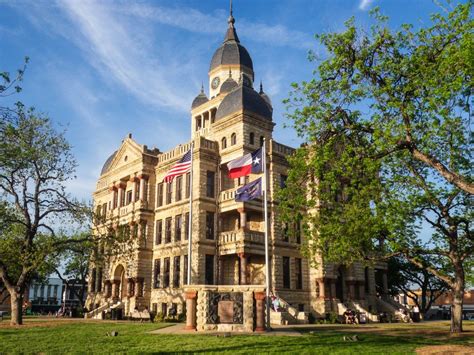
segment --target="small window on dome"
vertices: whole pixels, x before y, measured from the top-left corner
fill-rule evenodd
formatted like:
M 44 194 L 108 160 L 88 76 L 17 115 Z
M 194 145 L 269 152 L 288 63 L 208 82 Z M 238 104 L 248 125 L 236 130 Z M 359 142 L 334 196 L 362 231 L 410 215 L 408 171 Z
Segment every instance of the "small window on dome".
M 221 149 L 225 149 L 227 146 L 227 144 L 226 137 L 223 137 L 221 141 Z
M 232 133 L 231 138 L 231 145 L 235 145 L 237 142 L 236 134 L 234 133 Z
M 124 159 L 125 162 L 127 162 L 128 158 L 128 156 L 125 156 Z
M 249 144 L 254 145 L 255 143 L 255 136 L 253 132 L 252 131 L 249 135 Z

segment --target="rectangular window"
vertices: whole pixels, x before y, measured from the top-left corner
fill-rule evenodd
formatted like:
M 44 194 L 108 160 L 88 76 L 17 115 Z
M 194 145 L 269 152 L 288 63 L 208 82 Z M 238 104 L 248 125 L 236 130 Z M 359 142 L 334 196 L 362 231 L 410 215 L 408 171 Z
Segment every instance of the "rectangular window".
M 295 224 L 295 235 L 296 243 L 301 244 L 301 218 L 298 218 Z
M 157 220 L 155 226 L 155 245 L 160 245 L 162 242 L 162 220 Z
M 114 209 L 118 207 L 117 205 L 118 201 L 118 193 L 119 192 L 115 191 L 113 193 L 113 207 Z
M 289 289 L 290 287 L 290 259 L 291 258 L 283 256 L 285 257 L 282 257 L 283 275 L 283 288 L 285 288 Z
M 182 192 L 183 178 L 182 176 L 178 176 L 176 179 L 176 196 L 175 201 L 180 201 L 182 198 Z
M 161 306 L 161 312 L 163 316 L 167 316 L 167 303 L 162 303 Z
M 166 184 L 167 190 L 166 199 L 166 203 L 169 204 L 172 202 L 172 197 L 173 183 L 171 182 Z
M 104 203 L 102 206 L 102 213 L 104 214 L 101 214 L 105 217 L 106 217 L 107 207 L 107 203 Z
M 286 183 L 288 176 L 286 175 L 281 174 L 280 177 L 280 188 L 282 188 L 282 189 L 286 187 Z
M 214 213 L 212 212 L 206 212 L 206 239 L 214 240 Z
M 184 230 L 185 236 L 185 240 L 188 240 L 189 236 L 189 213 L 188 211 L 185 215 L 185 220 L 184 224 L 185 232 Z
M 184 255 L 184 268 L 183 266 L 184 272 L 183 276 L 184 280 L 183 284 L 188 285 L 188 255 Z
M 163 286 L 164 288 L 169 287 L 170 283 L 170 259 L 169 257 L 164 259 L 164 263 L 163 282 Z
M 215 172 L 211 171 L 207 171 L 206 186 L 206 196 L 211 198 L 215 197 Z
M 296 282 L 296 289 L 301 289 L 303 288 L 303 284 L 302 265 L 302 259 L 300 258 L 296 258 L 295 260 L 295 264 Z
M 176 256 L 174 257 L 173 268 L 173 287 L 176 288 L 180 287 L 180 256 Z
M 102 278 L 103 272 L 102 268 L 100 268 L 98 269 L 97 278 L 97 292 L 101 292 L 102 290 Z
M 172 226 L 172 218 L 170 217 L 165 219 L 165 243 L 169 243 L 171 242 Z
M 163 183 L 161 183 L 157 185 L 157 207 L 161 207 L 163 204 Z
M 175 218 L 175 241 L 179 241 L 181 240 L 182 226 L 182 215 L 177 215 Z
M 185 194 L 185 198 L 189 198 L 190 196 L 190 191 L 191 177 L 190 173 L 186 173 L 186 185 Z
M 128 206 L 131 202 L 132 204 L 132 190 L 130 190 L 126 192 L 126 203 Z
M 155 259 L 154 264 L 154 279 L 153 284 L 154 288 L 160 288 L 161 284 L 161 259 Z
M 158 304 L 156 303 L 152 303 L 152 309 L 153 315 L 156 315 L 158 310 Z
M 214 284 L 214 255 L 206 255 L 205 258 L 205 282 L 203 283 L 211 285 Z
M 120 206 L 121 207 L 125 206 L 125 200 L 126 196 L 125 191 L 122 191 L 121 197 Z

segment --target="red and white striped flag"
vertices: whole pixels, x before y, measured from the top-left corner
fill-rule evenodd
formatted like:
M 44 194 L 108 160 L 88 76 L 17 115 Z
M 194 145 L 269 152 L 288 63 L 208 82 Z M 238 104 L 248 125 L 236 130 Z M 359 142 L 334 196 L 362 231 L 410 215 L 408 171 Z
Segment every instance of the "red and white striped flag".
M 192 150 L 190 149 L 189 151 L 185 153 L 185 154 L 178 163 L 175 164 L 167 173 L 163 180 L 165 182 L 170 183 L 173 181 L 174 177 L 182 175 L 190 171 L 191 167 L 191 154 Z

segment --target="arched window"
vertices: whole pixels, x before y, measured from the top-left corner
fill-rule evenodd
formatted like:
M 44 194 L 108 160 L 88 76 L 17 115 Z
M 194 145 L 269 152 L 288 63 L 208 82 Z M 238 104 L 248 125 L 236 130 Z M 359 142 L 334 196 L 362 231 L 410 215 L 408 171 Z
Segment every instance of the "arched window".
M 227 146 L 227 144 L 226 137 L 223 137 L 221 141 L 221 149 L 225 149 Z
M 260 136 L 260 146 L 262 147 L 264 143 L 264 136 Z
M 231 138 L 231 145 L 235 145 L 237 142 L 236 134 L 234 133 L 232 133 Z
M 249 139 L 249 144 L 253 145 L 255 144 L 254 140 L 255 142 L 255 136 L 253 132 L 250 132 Z

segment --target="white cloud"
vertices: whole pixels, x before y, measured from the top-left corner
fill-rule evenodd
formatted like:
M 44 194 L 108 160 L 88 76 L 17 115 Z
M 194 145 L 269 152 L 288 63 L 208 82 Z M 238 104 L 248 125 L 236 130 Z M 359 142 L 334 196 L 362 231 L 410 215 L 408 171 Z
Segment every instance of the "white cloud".
M 76 28 L 78 35 L 75 39 L 76 44 L 85 52 L 88 60 L 105 77 L 109 77 L 125 88 L 132 94 L 146 103 L 156 106 L 163 106 L 182 111 L 188 111 L 189 102 L 182 92 L 178 95 L 176 90 L 169 86 L 167 77 L 170 73 L 168 69 L 156 61 L 151 55 L 153 51 L 140 39 L 136 29 L 128 22 L 114 16 L 103 4 L 90 1 L 72 2 L 67 1 L 59 4 Z
M 360 0 L 359 5 L 360 6 L 358 6 L 360 10 L 367 10 L 373 2 L 375 0 Z
M 112 7 L 116 12 L 143 18 L 167 25 L 186 30 L 194 33 L 223 34 L 224 27 L 228 14 L 223 10 L 215 11 L 211 14 L 206 14 L 191 8 L 169 8 L 138 3 L 128 5 L 124 4 L 117 5 Z M 249 38 L 251 40 L 276 46 L 287 46 L 297 48 L 308 49 L 314 47 L 314 41 L 311 35 L 303 32 L 289 29 L 285 26 L 281 25 L 269 25 L 262 23 L 253 23 L 237 18 L 236 26 L 238 33 Z

